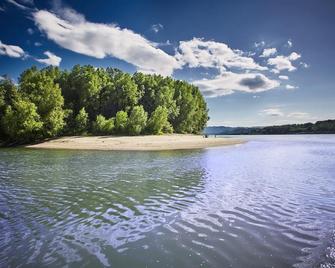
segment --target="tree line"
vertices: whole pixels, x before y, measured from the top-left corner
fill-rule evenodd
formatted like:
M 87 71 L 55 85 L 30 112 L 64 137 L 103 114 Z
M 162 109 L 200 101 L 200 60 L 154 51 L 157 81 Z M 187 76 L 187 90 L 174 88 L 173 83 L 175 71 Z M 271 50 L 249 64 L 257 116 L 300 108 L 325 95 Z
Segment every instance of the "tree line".
M 207 127 L 204 132 L 205 134 L 212 135 L 256 135 L 287 134 L 335 134 L 335 120 L 325 120 L 323 121 L 318 121 L 314 123 L 292 124 L 272 126 L 260 127 L 227 127 L 223 126 L 213 127 Z
M 145 74 L 137 72 L 132 75 L 115 68 L 98 68 L 88 65 L 82 66 L 76 65 L 69 71 L 50 66 L 43 69 L 32 67 L 24 71 L 20 76 L 16 85 L 9 79 L 0 80 L 0 140 L 8 142 L 23 143 L 64 135 L 82 135 L 86 134 L 103 135 L 128 135 L 178 133 L 201 133 L 208 120 L 208 110 L 205 100 L 197 87 L 186 82 L 159 75 Z

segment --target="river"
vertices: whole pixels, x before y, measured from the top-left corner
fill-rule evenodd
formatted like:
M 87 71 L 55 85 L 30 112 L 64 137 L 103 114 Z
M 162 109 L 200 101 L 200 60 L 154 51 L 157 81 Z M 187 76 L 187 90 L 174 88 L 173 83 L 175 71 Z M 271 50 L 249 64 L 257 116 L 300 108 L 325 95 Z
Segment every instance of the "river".
M 335 135 L 291 135 L 287 136 L 248 136 L 246 144 L 200 150 L 153 152 L 120 152 L 18 149 L 0 149 L 0 267 L 57 267 L 61 266 L 78 267 L 310 267 L 335 267 Z

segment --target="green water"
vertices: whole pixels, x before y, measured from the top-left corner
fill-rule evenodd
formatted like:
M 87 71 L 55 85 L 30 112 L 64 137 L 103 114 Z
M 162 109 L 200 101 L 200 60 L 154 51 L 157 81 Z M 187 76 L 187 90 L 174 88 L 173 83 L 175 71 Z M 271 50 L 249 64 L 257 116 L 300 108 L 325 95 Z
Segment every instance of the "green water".
M 333 135 L 326 136 L 272 137 L 255 139 L 244 145 L 191 151 L 153 152 L 117 152 L 5 149 L 0 150 L 0 267 L 58 267 L 67 265 L 71 267 L 211 267 L 289 267 L 295 265 L 308 267 L 332 260 L 326 260 L 326 249 L 332 242 L 335 218 L 335 140 Z

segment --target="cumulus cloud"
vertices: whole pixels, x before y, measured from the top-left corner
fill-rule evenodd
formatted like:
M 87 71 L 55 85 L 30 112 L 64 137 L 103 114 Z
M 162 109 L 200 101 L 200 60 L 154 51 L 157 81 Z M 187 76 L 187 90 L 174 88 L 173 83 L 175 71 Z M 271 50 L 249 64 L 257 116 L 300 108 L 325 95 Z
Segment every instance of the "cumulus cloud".
M 212 79 L 205 79 L 193 81 L 193 84 L 199 87 L 203 94 L 208 97 L 214 97 L 232 94 L 237 91 L 250 93 L 254 93 L 266 91 L 274 88 L 278 87 L 280 83 L 278 81 L 269 79 L 264 75 L 260 73 L 242 73 L 224 72 Z
M 32 35 L 34 32 L 35 31 L 31 28 L 28 28 L 27 31 L 29 35 Z
M 45 51 L 43 54 L 47 56 L 47 58 L 41 59 L 36 59 L 37 62 L 38 60 L 38 62 L 46 64 L 46 65 L 59 66 L 62 59 L 51 52 L 49 51 Z
M 290 40 L 289 41 L 288 39 L 287 44 L 290 49 L 293 45 L 292 41 Z
M 274 66 L 274 70 L 273 71 L 274 73 L 278 73 L 283 70 L 293 71 L 297 68 L 292 65 L 292 61 L 294 61 L 300 58 L 301 56 L 301 55 L 295 52 L 293 52 L 288 56 L 286 56 L 280 55 L 273 58 L 269 58 L 267 62 L 270 65 Z
M 17 58 L 24 57 L 26 55 L 24 51 L 21 47 L 13 45 L 7 45 L 3 43 L 0 40 L 0 55 L 5 55 L 11 57 Z
M 78 53 L 101 59 L 110 56 L 123 60 L 136 66 L 138 70 L 146 72 L 152 72 L 164 75 L 171 75 L 174 69 L 180 68 L 177 60 L 172 56 L 157 48 L 155 44 L 146 39 L 142 36 L 127 29 L 122 29 L 115 25 L 109 24 L 95 23 L 87 21 L 84 16 L 71 9 L 66 8 L 58 15 L 45 10 L 41 10 L 33 13 L 33 18 L 38 28 L 45 33 L 48 38 L 62 47 Z
M 279 79 L 286 80 L 290 79 L 289 78 L 289 77 L 285 75 L 281 75 L 280 74 Z
M 286 89 L 291 90 L 298 88 L 296 87 L 288 84 L 284 87 L 286 87 Z
M 291 114 L 290 112 L 287 116 L 287 117 L 292 118 L 305 118 L 309 117 L 309 113 L 303 112 L 292 112 Z
M 39 42 L 34 42 L 34 44 L 37 48 L 38 47 L 43 45 Z
M 255 42 L 254 45 L 256 48 L 265 46 L 265 42 L 263 41 L 259 41 L 261 42 Z
M 277 49 L 275 48 L 267 48 L 263 50 L 263 53 L 259 56 L 262 57 L 269 57 L 277 53 Z
M 300 65 L 304 68 L 309 68 L 310 66 L 310 65 L 304 62 L 300 62 Z
M 22 10 L 29 11 L 36 10 L 36 8 L 34 6 L 34 1 L 30 0 L 7 0 L 7 2 L 13 5 Z
M 151 30 L 156 33 L 157 33 L 165 27 L 161 24 L 159 22 L 158 24 L 154 24 L 151 26 Z
M 262 109 L 261 114 L 264 114 L 268 116 L 278 117 L 280 116 L 284 116 L 284 113 L 280 110 L 282 109 L 276 108 L 268 108 L 263 110 Z
M 200 38 L 193 38 L 192 40 L 180 42 L 178 51 L 176 55 L 176 59 L 183 65 L 186 65 L 191 68 L 203 67 L 208 68 L 216 68 L 222 72 L 226 71 L 228 67 L 228 69 L 233 68 L 253 70 L 267 70 L 267 67 L 260 66 L 259 64 L 255 62 L 253 58 L 245 56 L 243 56 L 243 52 L 239 50 L 234 50 L 230 48 L 227 44 L 213 41 L 205 41 Z

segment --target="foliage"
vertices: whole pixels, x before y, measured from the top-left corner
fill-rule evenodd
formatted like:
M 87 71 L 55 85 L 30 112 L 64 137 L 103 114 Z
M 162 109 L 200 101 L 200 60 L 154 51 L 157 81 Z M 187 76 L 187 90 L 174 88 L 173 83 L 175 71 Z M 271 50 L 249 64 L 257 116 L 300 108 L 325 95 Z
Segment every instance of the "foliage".
M 210 135 L 241 135 L 267 134 L 265 135 L 274 134 L 331 134 L 335 134 L 335 120 L 327 120 L 323 121 L 318 121 L 315 123 L 294 124 L 274 126 L 258 127 L 207 127 L 204 132 Z
M 169 122 L 168 121 L 168 110 L 167 108 L 162 106 L 158 106 L 153 113 L 152 113 L 148 122 L 148 129 L 150 133 L 155 134 L 161 134 L 165 131 L 171 132 L 171 126 Z
M 144 109 L 143 106 L 135 106 L 131 112 L 129 117 L 128 124 L 128 133 L 131 135 L 138 135 L 142 133 L 146 126 L 148 114 L 147 113 Z
M 93 130 L 95 134 L 105 135 L 112 134 L 114 130 L 114 118 L 106 119 L 103 115 L 99 115 L 96 117 L 96 121 L 94 123 Z
M 128 119 L 128 114 L 124 111 L 118 111 L 116 114 L 115 120 L 115 124 L 116 132 L 121 134 L 124 133 L 125 133 L 127 127 Z
M 208 121 L 208 111 L 205 101 L 198 88 L 183 81 L 173 80 L 172 78 L 159 75 L 144 74 L 138 72 L 132 75 L 113 68 L 98 68 L 88 65 L 76 65 L 70 70 L 62 70 L 56 67 L 48 67 L 40 70 L 35 67 L 29 68 L 21 74 L 17 86 L 8 80 L 0 80 L 0 115 L 1 119 L 0 139 L 4 141 L 17 139 L 34 140 L 57 136 L 90 133 L 109 134 L 113 133 L 129 135 L 170 133 L 170 132 L 185 133 L 200 133 Z M 19 115 L 22 122 L 31 122 L 31 130 L 25 125 L 20 128 L 14 120 L 19 120 L 15 117 Z M 23 114 L 23 109 L 27 109 L 27 114 Z M 16 109 L 21 114 L 15 115 Z
M 14 141 L 19 143 L 32 141 L 37 138 L 43 125 L 37 112 L 37 108 L 34 103 L 33 103 L 28 100 L 19 99 L 14 102 L 12 106 L 7 106 L 3 118 L 2 116 L 1 124 L 3 125 L 5 134 L 7 135 L 10 141 Z
M 65 124 L 64 119 L 65 114 L 63 109 L 64 101 L 59 85 L 55 83 L 55 79 L 58 75 L 59 70 L 52 67 L 40 70 L 34 67 L 28 69 L 21 74 L 19 81 L 19 86 L 20 94 L 36 105 L 38 115 L 43 123 L 43 127 L 41 130 L 43 137 L 52 137 L 57 135 L 63 128 Z
M 75 130 L 76 134 L 82 134 L 86 132 L 87 131 L 88 121 L 88 114 L 85 110 L 85 108 L 82 108 L 76 116 L 75 119 Z

